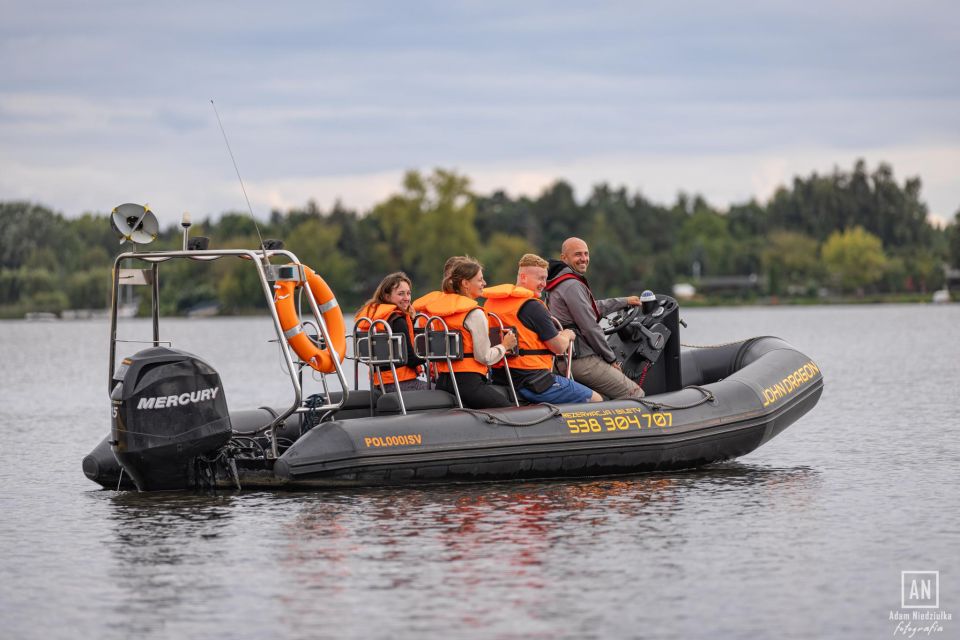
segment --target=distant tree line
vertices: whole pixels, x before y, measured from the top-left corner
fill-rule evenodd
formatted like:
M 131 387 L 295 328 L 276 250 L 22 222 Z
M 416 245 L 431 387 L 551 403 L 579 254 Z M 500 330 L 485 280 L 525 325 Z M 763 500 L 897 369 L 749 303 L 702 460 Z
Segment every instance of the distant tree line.
M 759 289 L 746 295 L 812 297 L 825 288 L 840 294 L 927 292 L 944 286 L 944 265 L 960 266 L 960 209 L 944 229 L 930 224 L 919 177 L 897 184 L 891 166 L 882 163 L 871 173 L 861 159 L 851 170 L 794 179 L 792 185 L 781 187 L 765 205 L 751 200 L 719 211 L 701 197 L 681 193 L 671 205 L 656 204 L 622 187 L 597 184 L 584 202 L 577 202 L 571 184 L 559 180 L 538 196 L 513 198 L 501 191 L 486 195 L 472 192 L 468 177 L 439 169 L 428 175 L 408 171 L 398 192 L 362 214 L 338 204 L 323 212 L 311 200 L 303 208 L 272 212 L 268 221 L 259 223 L 262 237 L 283 239 L 288 249 L 324 276 L 349 311 L 370 295 L 384 273 L 405 270 L 414 281 L 416 295 L 439 287 L 442 264 L 449 255 L 471 254 L 484 263 L 486 281 L 496 283 L 513 280 L 518 257 L 528 251 L 555 258 L 565 237 L 584 237 L 591 249 L 590 281 L 605 296 L 649 289 L 669 293 L 674 283 L 720 276 L 758 275 Z M 105 307 L 108 303 L 112 257 L 122 249 L 105 213 L 87 213 L 71 219 L 38 204 L 0 201 L 0 317 L 22 317 L 23 312 Z M 209 269 L 188 261 L 167 263 L 161 267 L 163 313 L 183 313 L 203 303 L 218 302 L 222 313 L 249 313 L 263 308 L 262 293 L 253 270 L 240 259 L 220 259 Z M 248 214 L 232 212 L 194 225 L 191 234 L 211 237 L 211 247 L 258 248 L 257 229 Z M 173 223 L 150 248 L 179 248 L 180 227 Z

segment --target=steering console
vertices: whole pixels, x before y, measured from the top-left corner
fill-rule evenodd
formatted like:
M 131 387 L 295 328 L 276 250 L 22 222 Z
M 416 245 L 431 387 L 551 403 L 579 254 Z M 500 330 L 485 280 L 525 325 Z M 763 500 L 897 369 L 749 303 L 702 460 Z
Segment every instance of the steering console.
M 607 336 L 617 333 L 621 329 L 627 326 L 642 313 L 642 307 L 639 305 L 627 307 L 607 314 L 602 319 L 606 320 L 609 325 L 603 332 Z

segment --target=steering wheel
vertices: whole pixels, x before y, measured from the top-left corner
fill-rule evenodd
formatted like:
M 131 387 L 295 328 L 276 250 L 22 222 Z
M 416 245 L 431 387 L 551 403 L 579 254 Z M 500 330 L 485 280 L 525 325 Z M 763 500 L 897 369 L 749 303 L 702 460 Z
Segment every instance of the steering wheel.
M 612 335 L 630 323 L 642 313 L 642 306 L 636 305 L 624 308 L 607 314 L 601 319 L 607 321 L 610 326 L 603 330 L 604 335 Z

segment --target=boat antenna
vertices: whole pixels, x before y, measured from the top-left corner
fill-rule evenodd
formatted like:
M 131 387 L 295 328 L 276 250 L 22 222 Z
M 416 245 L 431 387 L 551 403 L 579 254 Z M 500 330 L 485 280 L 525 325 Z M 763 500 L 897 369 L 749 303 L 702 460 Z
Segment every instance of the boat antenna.
M 214 111 L 229 154 L 237 175 L 248 209 L 249 214 L 254 224 L 263 254 L 263 259 L 266 264 L 267 258 L 265 245 L 255 217 L 241 176 L 220 117 L 213 99 L 210 102 Z

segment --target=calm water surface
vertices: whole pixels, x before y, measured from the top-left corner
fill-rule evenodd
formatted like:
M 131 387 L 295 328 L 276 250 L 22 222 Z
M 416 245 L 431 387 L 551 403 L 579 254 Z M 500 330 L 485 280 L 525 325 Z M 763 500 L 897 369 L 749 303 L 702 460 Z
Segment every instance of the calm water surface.
M 0 638 L 319 638 L 348 637 L 736 638 L 897 637 L 889 613 L 900 608 L 901 570 L 939 570 L 941 608 L 954 616 L 933 637 L 960 637 L 960 417 L 960 305 L 717 309 L 687 310 L 684 343 L 711 344 L 757 335 L 780 335 L 812 357 L 822 369 L 827 383 L 819 406 L 762 449 L 737 461 L 693 472 L 590 480 L 299 493 L 141 494 L 101 490 L 82 475 L 80 460 L 109 430 L 107 327 L 106 322 L 0 323 L 0 421 L 5 454 L 0 470 Z M 291 397 L 265 319 L 168 320 L 163 337 L 208 359 L 222 374 L 227 399 L 233 409 L 279 404 Z M 143 339 L 150 325 L 139 319 L 123 325 L 122 336 Z

